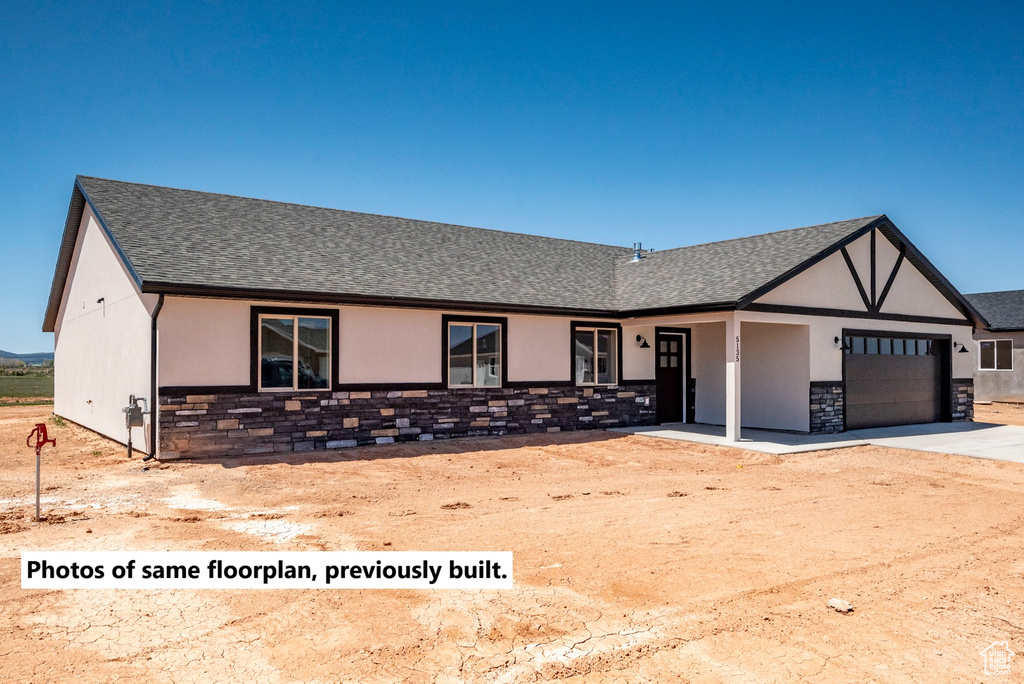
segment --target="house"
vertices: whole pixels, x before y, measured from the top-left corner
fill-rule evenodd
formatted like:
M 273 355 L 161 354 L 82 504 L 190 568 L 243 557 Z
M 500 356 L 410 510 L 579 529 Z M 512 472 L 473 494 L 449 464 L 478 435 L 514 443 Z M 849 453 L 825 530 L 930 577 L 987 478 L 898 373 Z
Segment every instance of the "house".
M 989 322 L 985 329 L 976 331 L 974 338 L 977 344 L 977 365 L 974 370 L 976 398 L 980 400 L 1007 402 L 1024 402 L 1024 290 L 978 293 L 964 296 L 979 313 Z
M 145 421 L 146 449 L 165 458 L 301 451 L 370 443 L 681 422 L 723 425 L 728 439 L 739 440 L 741 426 L 816 433 L 894 424 L 972 419 L 973 412 L 973 356 L 956 353 L 986 321 L 884 215 L 656 252 L 78 176 L 75 182 L 43 329 L 55 332 L 55 413 L 117 440 L 127 439 L 122 409 L 131 395 L 147 397 L 159 419 Z

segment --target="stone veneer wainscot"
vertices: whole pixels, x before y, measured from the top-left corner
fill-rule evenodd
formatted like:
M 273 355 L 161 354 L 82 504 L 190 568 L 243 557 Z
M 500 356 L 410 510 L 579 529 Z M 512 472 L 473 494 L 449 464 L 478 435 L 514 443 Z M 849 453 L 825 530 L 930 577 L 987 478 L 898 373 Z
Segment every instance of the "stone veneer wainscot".
M 159 418 L 160 458 L 168 459 L 299 452 L 418 440 L 567 431 L 633 425 L 651 425 L 656 421 L 655 384 L 605 387 L 541 386 L 525 388 L 479 388 L 267 393 L 185 394 L 168 387 L 161 390 Z
M 974 382 L 973 378 L 956 378 L 952 380 L 952 393 L 951 402 L 952 420 L 955 422 L 968 422 L 973 421 L 974 415 Z
M 844 401 L 845 389 L 843 381 L 816 381 L 810 383 L 810 434 L 826 434 L 843 432 L 845 428 L 845 420 Z

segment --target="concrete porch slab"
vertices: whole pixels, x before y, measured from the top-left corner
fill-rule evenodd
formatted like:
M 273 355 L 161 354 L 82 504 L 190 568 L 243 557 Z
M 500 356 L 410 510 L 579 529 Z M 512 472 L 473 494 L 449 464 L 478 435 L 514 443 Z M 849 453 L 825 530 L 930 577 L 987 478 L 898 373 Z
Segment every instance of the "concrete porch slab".
M 865 445 L 873 445 L 1024 463 L 1024 427 L 972 422 L 968 423 L 938 423 L 859 430 L 830 435 L 813 435 L 744 428 L 741 443 L 726 443 L 724 426 L 676 423 L 642 427 L 613 428 L 609 431 L 724 446 L 780 455 Z
M 668 423 L 656 426 L 613 428 L 609 431 L 731 447 L 779 455 L 864 445 L 868 443 L 847 433 L 828 435 L 814 435 L 747 428 L 742 429 L 742 441 L 738 443 L 726 443 L 724 426 L 700 424 Z

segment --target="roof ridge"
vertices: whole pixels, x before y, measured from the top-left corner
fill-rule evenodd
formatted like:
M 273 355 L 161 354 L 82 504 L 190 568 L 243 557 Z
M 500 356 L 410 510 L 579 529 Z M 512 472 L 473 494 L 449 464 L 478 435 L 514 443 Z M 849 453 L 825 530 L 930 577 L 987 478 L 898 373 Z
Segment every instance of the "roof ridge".
M 982 295 L 1009 294 L 1015 294 L 1020 293 L 1024 294 L 1024 289 L 1016 289 L 1014 290 L 1004 290 L 990 291 L 970 293 L 964 293 L 964 297 L 968 297 Z
M 103 182 L 173 191 L 244 200 L 260 203 L 289 206 L 358 215 L 362 216 L 400 220 L 432 225 L 483 231 L 505 235 L 513 235 L 545 240 L 594 246 L 632 253 L 632 248 L 601 243 L 540 235 L 529 233 L 488 228 L 384 214 L 380 214 L 276 200 L 266 199 L 226 193 L 212 192 L 176 187 L 126 181 L 91 176 L 77 175 L 76 179 L 96 180 Z
M 733 242 L 748 240 L 769 235 L 777 235 L 815 228 L 822 228 L 843 223 L 864 222 L 868 222 L 883 218 L 885 214 L 875 215 L 848 219 L 820 224 L 815 224 L 801 227 L 777 230 L 772 230 L 752 235 L 694 244 L 677 247 L 658 250 L 654 252 L 646 253 L 647 256 L 706 246 L 723 244 Z

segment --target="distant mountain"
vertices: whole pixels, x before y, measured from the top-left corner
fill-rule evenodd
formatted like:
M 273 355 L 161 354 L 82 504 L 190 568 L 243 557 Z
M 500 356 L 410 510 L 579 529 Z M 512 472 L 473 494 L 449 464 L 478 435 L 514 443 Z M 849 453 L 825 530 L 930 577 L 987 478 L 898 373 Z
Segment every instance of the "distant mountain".
M 53 352 L 43 352 L 24 354 L 18 354 L 11 352 L 0 350 L 0 359 L 10 359 L 22 361 L 29 365 L 35 365 L 40 364 L 46 361 L 51 361 L 55 358 Z

